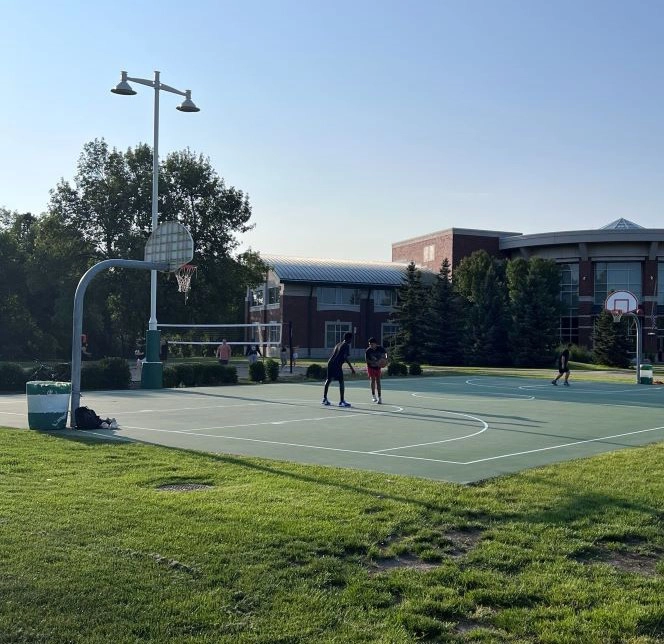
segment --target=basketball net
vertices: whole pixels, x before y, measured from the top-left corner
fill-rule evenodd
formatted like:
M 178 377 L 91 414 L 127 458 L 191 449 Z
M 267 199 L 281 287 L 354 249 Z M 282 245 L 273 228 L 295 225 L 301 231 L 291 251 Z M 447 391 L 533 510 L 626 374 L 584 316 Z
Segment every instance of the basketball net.
M 610 311 L 611 314 L 613 318 L 614 323 L 619 323 L 621 320 L 623 314 L 623 310 L 615 309 Z
M 188 295 L 190 290 L 192 277 L 197 270 L 196 266 L 189 264 L 184 264 L 175 271 L 176 278 L 178 285 L 178 292 L 184 293 L 185 304 L 187 303 Z

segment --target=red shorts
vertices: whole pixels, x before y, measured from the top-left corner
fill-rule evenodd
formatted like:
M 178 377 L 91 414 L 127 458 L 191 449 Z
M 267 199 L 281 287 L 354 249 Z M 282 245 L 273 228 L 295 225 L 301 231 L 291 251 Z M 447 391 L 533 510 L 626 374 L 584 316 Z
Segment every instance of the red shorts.
M 375 367 L 367 366 L 367 371 L 369 379 L 370 378 L 380 378 L 381 376 L 381 368 L 377 367 Z

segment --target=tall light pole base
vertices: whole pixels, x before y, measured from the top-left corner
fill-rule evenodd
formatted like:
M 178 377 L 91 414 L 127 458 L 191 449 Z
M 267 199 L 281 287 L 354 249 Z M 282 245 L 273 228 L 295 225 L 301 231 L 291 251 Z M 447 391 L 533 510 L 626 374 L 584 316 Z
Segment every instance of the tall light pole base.
M 148 330 L 146 333 L 146 357 L 141 370 L 141 389 L 161 389 L 163 386 L 163 364 L 159 361 L 160 339 L 161 334 L 159 330 Z

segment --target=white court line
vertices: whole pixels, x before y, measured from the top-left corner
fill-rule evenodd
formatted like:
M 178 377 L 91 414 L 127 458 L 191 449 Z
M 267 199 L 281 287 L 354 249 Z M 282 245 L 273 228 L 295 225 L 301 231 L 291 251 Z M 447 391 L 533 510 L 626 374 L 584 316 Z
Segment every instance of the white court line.
M 410 456 L 397 454 L 377 453 L 364 451 L 305 444 L 289 443 L 280 441 L 211 434 L 203 434 L 177 430 L 166 430 L 154 428 L 144 428 L 134 427 L 144 431 L 170 433 L 200 437 L 233 440 L 247 442 L 276 445 L 287 447 L 297 447 L 317 450 L 339 452 L 371 456 L 405 459 L 456 465 L 472 465 L 482 462 L 501 459 L 549 450 L 553 450 L 585 443 L 596 442 L 664 429 L 664 427 L 658 427 L 591 439 L 520 452 L 473 460 L 464 462 L 444 459 Z M 108 438 L 110 436 L 94 433 Z
M 467 439 L 474 436 L 481 434 L 487 430 L 490 426 L 484 420 L 468 414 L 456 412 L 445 411 L 444 413 L 465 417 L 477 421 L 483 425 L 482 429 L 474 433 L 459 437 L 423 443 L 389 448 L 379 450 L 375 450 L 369 453 L 376 454 L 381 454 L 386 452 L 417 447 L 439 444 Z
M 469 465 L 494 460 L 540 452 L 594 442 L 599 442 L 611 439 L 660 430 L 664 429 L 664 426 L 641 430 L 608 436 L 567 443 L 559 445 L 513 453 L 479 459 L 462 463 L 464 465 Z
M 663 387 L 652 387 L 648 390 L 638 389 L 626 389 L 618 390 L 614 389 L 610 390 L 598 390 L 579 388 L 577 385 L 581 383 L 575 383 L 574 386 L 571 386 L 567 389 L 571 392 L 586 394 L 584 393 L 591 393 L 601 395 L 612 395 L 618 393 L 630 393 L 636 395 L 648 394 L 654 391 L 661 390 Z M 552 386 L 550 383 L 548 385 L 544 384 L 540 385 L 522 385 L 517 388 L 524 390 L 538 388 L 548 388 L 550 391 Z
M 445 394 L 433 395 L 426 395 L 433 392 L 427 392 L 427 394 L 419 392 L 411 392 L 410 396 L 421 398 L 441 400 L 463 400 L 468 401 L 469 396 L 466 395 L 460 398 L 454 398 L 443 395 Z M 507 394 L 498 392 L 483 395 L 483 398 L 504 397 L 508 397 L 517 398 L 517 401 L 528 401 L 535 400 L 535 396 L 528 396 L 524 394 Z

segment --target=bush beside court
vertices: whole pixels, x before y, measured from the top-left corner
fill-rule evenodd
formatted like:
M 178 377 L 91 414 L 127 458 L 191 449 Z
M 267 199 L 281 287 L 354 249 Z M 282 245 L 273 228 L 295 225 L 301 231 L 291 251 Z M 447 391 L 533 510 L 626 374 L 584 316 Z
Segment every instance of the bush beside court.
M 0 429 L 0 596 L 0 641 L 175 642 L 409 642 L 424 641 L 549 642 L 660 642 L 664 636 L 664 445 L 659 444 L 533 470 L 467 487 L 397 476 L 253 459 L 205 455 L 131 443 L 106 443 L 15 429 Z

